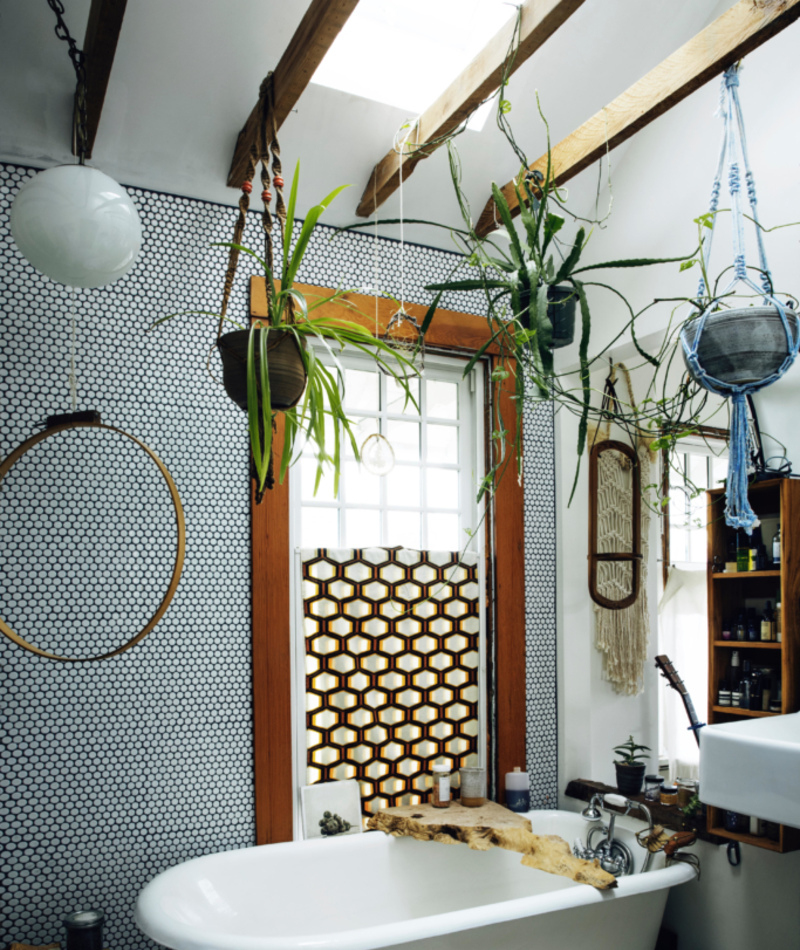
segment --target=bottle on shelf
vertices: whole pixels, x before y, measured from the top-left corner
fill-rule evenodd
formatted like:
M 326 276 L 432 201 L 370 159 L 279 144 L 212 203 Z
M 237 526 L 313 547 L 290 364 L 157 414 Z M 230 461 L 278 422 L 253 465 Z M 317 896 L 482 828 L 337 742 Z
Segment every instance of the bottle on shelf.
M 754 608 L 749 608 L 747 612 L 747 624 L 746 628 L 747 632 L 747 640 L 751 642 L 759 641 L 760 637 L 760 625 L 757 621 Z
M 750 709 L 751 693 L 751 666 L 750 661 L 745 659 L 741 665 L 741 676 L 738 690 L 740 699 L 738 705 L 744 709 Z
M 731 533 L 727 539 L 726 547 L 725 570 L 726 573 L 736 573 L 738 569 L 737 564 L 737 538 Z
M 748 708 L 752 711 L 760 711 L 762 706 L 762 672 L 760 668 L 753 666 L 750 673 L 749 696 L 748 695 L 749 704 Z
M 749 570 L 749 550 L 747 537 L 742 531 L 737 531 L 737 572 L 745 572 Z
M 775 638 L 776 642 L 782 642 L 782 613 L 780 597 L 780 591 L 778 595 L 778 600 L 776 604 L 775 627 Z
M 747 632 L 744 614 L 740 612 L 737 619 L 734 632 L 735 634 L 734 639 L 738 641 L 743 641 L 747 639 Z
M 729 675 L 728 679 L 730 684 L 731 696 L 731 707 L 741 707 L 741 699 L 740 684 L 741 680 L 740 669 L 740 658 L 738 650 L 732 650 Z
M 749 540 L 748 559 L 748 569 L 750 572 L 764 569 L 765 565 L 761 567 L 758 565 L 763 562 L 760 554 L 763 543 L 762 532 L 760 526 L 755 526 Z M 766 552 L 764 551 L 764 557 Z
M 732 624 L 730 620 L 726 619 L 722 622 L 721 639 L 729 641 L 732 639 Z
M 760 710 L 768 713 L 771 699 L 772 670 L 762 672 L 761 687 L 761 703 Z
M 765 609 L 761 619 L 760 630 L 760 637 L 761 641 L 772 642 L 775 638 L 775 619 L 773 610 L 771 605 L 771 601 L 767 600 Z
M 780 525 L 779 523 L 772 540 L 772 563 L 774 569 L 779 569 L 781 562 L 781 544 Z

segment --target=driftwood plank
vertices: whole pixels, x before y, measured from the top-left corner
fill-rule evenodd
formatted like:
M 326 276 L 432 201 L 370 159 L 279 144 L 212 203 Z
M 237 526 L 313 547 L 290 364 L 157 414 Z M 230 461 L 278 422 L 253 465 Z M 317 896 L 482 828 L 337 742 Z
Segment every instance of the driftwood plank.
M 370 817 L 367 827 L 397 837 L 409 837 L 422 841 L 433 841 L 444 844 L 466 843 L 473 850 L 485 851 L 497 847 L 523 854 L 523 866 L 541 870 L 604 890 L 618 886 L 616 878 L 602 869 L 596 860 L 591 862 L 574 857 L 567 842 L 555 835 L 542 836 L 534 834 L 529 820 L 493 802 L 488 802 L 480 808 L 467 808 L 455 803 L 446 809 L 438 809 L 429 804 L 401 806 L 380 811 Z

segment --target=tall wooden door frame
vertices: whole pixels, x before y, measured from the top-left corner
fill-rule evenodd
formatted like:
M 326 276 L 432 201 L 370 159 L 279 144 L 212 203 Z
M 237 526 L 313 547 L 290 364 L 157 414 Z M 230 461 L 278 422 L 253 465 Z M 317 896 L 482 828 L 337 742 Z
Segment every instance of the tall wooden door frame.
M 255 505 L 255 487 L 251 485 L 251 565 L 253 705 L 256 838 L 258 845 L 292 840 L 295 791 L 293 774 L 291 653 L 292 607 L 290 600 L 290 494 L 288 478 L 268 492 L 260 505 Z M 526 763 L 525 631 L 523 497 L 515 458 L 511 458 L 495 496 L 489 524 L 491 535 L 487 550 L 492 591 L 496 719 L 492 750 L 499 798 L 502 794 L 504 773 Z M 431 347 L 463 354 L 476 351 L 489 337 L 486 319 L 469 314 L 440 309 L 425 338 Z M 364 325 L 374 332 L 383 333 L 394 310 L 393 301 L 380 300 L 376 317 L 374 298 L 353 293 L 346 298 L 353 308 L 348 314 L 337 304 L 333 313 Z M 251 318 L 267 315 L 264 278 L 251 278 Z M 501 395 L 499 409 L 508 430 L 515 431 L 515 407 L 511 390 Z M 310 298 L 332 294 L 330 289 L 299 284 L 299 289 Z M 280 458 L 284 425 L 279 413 L 274 449 Z M 406 304 L 408 312 L 421 320 L 425 308 Z M 488 356 L 492 369 L 498 362 L 496 350 Z

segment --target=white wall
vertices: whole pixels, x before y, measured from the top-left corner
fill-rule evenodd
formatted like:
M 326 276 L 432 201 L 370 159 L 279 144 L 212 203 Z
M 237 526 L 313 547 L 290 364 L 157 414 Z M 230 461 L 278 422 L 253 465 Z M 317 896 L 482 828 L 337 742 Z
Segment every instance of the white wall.
M 601 657 L 593 645 L 593 618 L 587 583 L 587 466 L 585 460 L 572 507 L 566 508 L 574 470 L 577 423 L 573 416 L 561 411 L 557 421 L 559 509 L 559 665 L 560 783 L 562 792 L 571 778 L 584 777 L 614 783 L 611 748 L 632 731 L 639 741 L 657 747 L 658 676 L 649 662 L 643 695 L 631 698 L 617 696 L 601 678 Z M 588 253 L 595 260 L 688 253 L 697 242 L 693 218 L 705 211 L 718 152 L 722 124 L 714 115 L 720 86 L 716 79 L 637 135 L 613 172 L 614 208 L 609 228 L 594 235 Z M 679 933 L 681 950 L 736 950 L 766 941 L 777 946 L 800 948 L 798 909 L 799 855 L 778 855 L 742 846 L 742 867 L 735 871 L 726 864 L 724 850 L 702 845 L 704 873 L 702 884 L 676 892 L 668 907 L 667 924 Z M 746 59 L 740 87 L 762 223 L 768 227 L 800 219 L 800 87 L 795 54 L 800 38 L 800 24 L 795 24 Z M 755 398 L 763 431 L 785 443 L 796 469 L 800 471 L 800 431 L 796 422 L 800 396 L 800 371 L 795 366 L 785 378 Z M 694 293 L 698 272 L 679 273 L 677 264 L 655 269 L 613 272 L 613 282 L 639 308 L 656 297 L 687 295 Z M 767 252 L 777 288 L 800 295 L 797 267 L 800 227 L 767 234 Z M 621 308 L 597 294 L 593 303 L 595 351 L 611 339 L 626 318 Z M 732 261 L 726 222 L 720 223 L 711 270 L 717 272 Z M 661 331 L 670 314 L 667 306 L 653 309 L 642 321 L 640 335 Z M 652 561 L 659 546 L 652 544 L 649 599 L 654 620 L 656 564 Z M 572 347 L 561 355 L 563 367 L 575 364 L 576 352 Z M 627 359 L 633 354 L 615 346 L 613 357 Z M 648 655 L 658 652 L 653 624 Z M 781 451 L 766 438 L 767 455 Z M 731 4 L 725 0 L 715 12 L 716 16 Z M 724 190 L 720 207 L 730 207 Z

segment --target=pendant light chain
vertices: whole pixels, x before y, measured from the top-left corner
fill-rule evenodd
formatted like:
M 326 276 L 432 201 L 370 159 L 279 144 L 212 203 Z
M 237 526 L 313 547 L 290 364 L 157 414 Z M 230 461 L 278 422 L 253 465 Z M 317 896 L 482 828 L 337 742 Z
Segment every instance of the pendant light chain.
M 68 377 L 72 408 L 74 413 L 77 409 L 77 374 L 76 370 L 77 336 L 76 299 L 76 291 L 73 286 L 70 293 L 71 303 L 70 309 L 71 323 L 70 360 L 70 369 Z
M 57 37 L 67 43 L 69 47 L 69 55 L 75 71 L 76 79 L 74 129 L 73 134 L 74 138 L 73 147 L 81 165 L 85 164 L 85 160 L 87 148 L 87 107 L 85 57 L 83 51 L 79 49 L 75 41 L 71 35 L 63 18 L 65 10 L 62 0 L 47 0 L 48 4 L 56 15 L 57 23 L 54 29 Z

